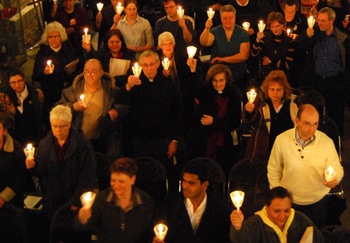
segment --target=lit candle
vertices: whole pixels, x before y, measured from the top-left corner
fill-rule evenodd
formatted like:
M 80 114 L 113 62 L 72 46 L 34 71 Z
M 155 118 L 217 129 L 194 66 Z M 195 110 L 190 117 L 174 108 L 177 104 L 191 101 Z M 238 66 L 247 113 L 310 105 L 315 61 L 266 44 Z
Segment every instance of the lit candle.
M 209 10 L 207 10 L 207 14 L 209 19 L 212 19 L 214 17 L 215 13 L 215 10 L 214 12 L 212 8 L 209 8 Z
M 195 46 L 188 46 L 187 48 L 188 58 L 193 58 L 196 53 L 197 49 Z
M 162 63 L 164 70 L 168 70 L 170 65 L 170 62 L 168 58 L 164 58 L 162 62 Z
M 86 192 L 82 194 L 80 198 L 82 206 L 87 209 L 92 207 L 91 206 L 93 205 L 96 195 L 97 194 L 91 191 L 87 192 Z
M 243 191 L 237 190 L 230 193 L 231 200 L 234 205 L 237 209 L 239 211 L 241 206 L 242 206 L 244 199 L 245 193 Z
M 83 105 L 86 106 L 85 101 L 85 96 L 86 95 L 82 94 L 80 95 L 80 99 Z
M 104 4 L 100 2 L 96 4 L 97 6 L 98 11 L 99 11 L 100 13 L 103 8 Z
M 47 62 L 47 66 L 49 66 L 50 67 L 52 63 L 52 60 L 48 60 Z
M 260 20 L 258 24 L 258 26 L 259 32 L 263 32 L 265 28 L 266 25 L 264 24 L 263 20 Z
M 164 224 L 161 223 L 156 225 L 155 224 L 154 231 L 158 239 L 162 241 L 163 240 L 165 239 L 168 229 L 168 227 Z
M 34 157 L 35 149 L 31 143 L 29 143 L 24 150 L 25 154 L 27 158 L 32 158 Z
M 336 175 L 336 172 L 335 171 L 331 165 L 329 165 L 325 171 L 325 178 L 327 182 L 328 182 L 334 179 Z
M 287 36 L 290 36 L 291 30 L 289 27 L 287 30 Z
M 248 31 L 250 26 L 250 23 L 248 22 L 243 22 L 242 25 L 244 30 Z
M 132 69 L 134 76 L 139 77 L 141 73 L 142 69 L 142 67 L 138 65 L 137 61 L 132 68 Z
M 53 73 L 54 67 L 53 62 L 52 64 L 52 60 L 48 59 L 50 60 L 47 60 L 46 65 L 47 63 L 47 67 L 49 68 L 49 73 Z
M 257 94 L 254 89 L 251 89 L 251 90 L 247 92 L 247 97 L 249 102 L 252 103 L 254 102 L 257 95 Z
M 84 28 L 85 38 L 86 42 L 88 39 L 88 28 Z
M 58 0 L 53 0 L 53 3 L 56 4 L 57 4 Z
M 177 10 L 177 16 L 178 14 L 179 18 L 182 18 L 184 15 L 184 8 L 183 10 L 181 6 L 179 6 Z
M 120 16 L 124 8 L 121 4 L 122 3 L 118 2 L 116 8 L 117 15 L 118 13 Z
M 310 16 L 309 16 L 307 20 L 308 24 L 309 29 L 310 28 L 314 28 L 313 27 L 315 23 L 315 19 L 312 15 Z

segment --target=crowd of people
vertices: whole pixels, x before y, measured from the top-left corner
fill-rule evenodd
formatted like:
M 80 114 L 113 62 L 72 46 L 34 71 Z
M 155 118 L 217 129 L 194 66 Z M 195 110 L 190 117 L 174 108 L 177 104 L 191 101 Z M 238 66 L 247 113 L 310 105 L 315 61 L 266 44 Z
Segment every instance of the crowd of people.
M 26 81 L 25 75 L 17 66 L 8 73 L 8 85 L 1 86 L 0 101 L 0 222 L 11 218 L 11 224 L 1 227 L 0 232 L 15 242 L 31 242 L 33 234 L 24 223 L 26 215 L 22 195 L 38 189 L 43 198 L 39 224 L 43 242 L 89 242 L 94 234 L 100 242 L 154 242 L 299 242 L 311 228 L 314 242 L 324 242 L 320 229 L 326 225 L 328 193 L 341 182 L 344 172 L 335 144 L 327 135 L 317 129 L 324 115 L 334 120 L 341 137 L 343 133 L 345 105 L 350 94 L 350 44 L 349 3 L 345 1 L 343 12 L 325 5 L 322 0 L 309 14 L 315 19 L 315 24 L 301 12 L 300 0 L 269 1 L 237 0 L 217 2 L 208 0 L 190 5 L 191 1 L 165 0 L 161 3 L 165 14 L 152 25 L 146 18 L 139 15 L 140 8 L 136 0 L 108 1 L 91 21 L 85 9 L 75 4 L 73 0 L 63 0 L 62 4 L 52 3 L 45 14 L 47 22 L 35 60 L 31 83 Z M 209 168 L 203 161 L 193 158 L 211 159 L 219 163 L 227 178 L 232 167 L 244 157 L 266 168 L 267 188 L 264 207 L 253 216 L 244 217 L 244 211 L 234 209 L 211 192 L 211 180 Z M 146 155 L 161 162 L 167 171 L 169 196 L 162 202 L 155 202 L 151 196 L 135 186 L 138 170 L 135 159 Z M 101 188 L 97 179 L 102 166 L 96 154 L 105 155 L 109 187 Z M 98 190 L 93 207 L 83 207 L 79 197 L 85 192 Z M 169 228 L 164 240 L 154 235 L 153 227 L 158 223 L 164 223 Z M 297 91 L 302 87 L 314 90 L 319 99 L 301 97 Z M 250 139 L 246 144 L 242 142 L 243 127 L 250 127 Z M 59 212 L 62 225 L 53 232 L 52 223 Z M 100 33 L 97 45 L 92 45 L 91 38 L 92 31 Z M 187 49 L 191 45 L 198 51 L 190 57 Z M 255 92 L 253 101 L 246 96 L 247 91 Z M 330 166 L 333 171 L 332 177 L 324 175 Z M 210 54 L 210 61 L 200 59 L 203 54 Z M 24 148 L 35 149 L 33 154 L 24 153 Z M 215 14 L 209 17 L 206 12 L 210 8 Z

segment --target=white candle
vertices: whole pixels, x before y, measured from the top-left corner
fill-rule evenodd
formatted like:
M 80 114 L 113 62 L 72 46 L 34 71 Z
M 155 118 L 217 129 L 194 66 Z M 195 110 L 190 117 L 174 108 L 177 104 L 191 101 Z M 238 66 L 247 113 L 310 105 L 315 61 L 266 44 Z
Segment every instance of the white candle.
M 158 239 L 162 241 L 163 240 L 165 239 L 168 229 L 168 227 L 164 224 L 161 223 L 156 225 L 155 224 L 154 231 Z
M 137 61 L 132 68 L 132 69 L 134 76 L 139 77 L 141 73 L 142 69 L 142 67 L 138 65 Z
M 168 58 L 164 58 L 162 62 L 162 63 L 164 70 L 168 70 L 170 65 L 170 62 Z
M 231 200 L 234 205 L 237 209 L 239 211 L 241 206 L 242 206 L 244 199 L 245 193 L 243 191 L 237 190 L 230 193 Z
M 258 26 L 259 32 L 263 32 L 265 28 L 266 25 L 264 24 L 263 20 L 260 20 L 258 24 Z
M 118 13 L 120 16 L 124 8 L 121 4 L 122 3 L 118 2 L 116 8 L 117 15 Z
M 184 8 L 183 10 L 181 6 L 179 6 L 177 10 L 177 16 L 178 14 L 179 18 L 182 18 L 184 15 Z
M 93 205 L 96 195 L 97 194 L 91 191 L 87 192 L 86 192 L 82 194 L 80 198 L 82 206 L 87 209 L 92 207 L 91 206 Z
M 27 158 L 32 158 L 34 157 L 35 149 L 31 143 L 29 143 L 24 150 L 25 154 Z
M 214 12 L 212 8 L 209 8 L 209 10 L 207 10 L 207 14 L 209 19 L 212 19 L 214 17 L 215 13 L 215 10 Z
M 188 58 L 193 58 L 196 53 L 197 49 L 195 46 L 188 46 L 187 48 Z
M 251 89 L 251 90 L 247 92 L 247 97 L 249 102 L 252 103 L 254 102 L 257 95 L 257 94 L 254 89 Z
M 104 4 L 100 2 L 96 4 L 97 6 L 98 11 L 99 11 L 100 13 L 103 8 Z
M 85 96 L 86 95 L 82 94 L 80 95 L 80 99 L 83 105 L 86 106 L 85 101 Z
M 291 30 L 289 27 L 287 30 L 287 36 L 290 36 Z
M 325 178 L 327 182 L 328 182 L 334 179 L 336 175 L 336 172 L 335 171 L 331 165 L 329 165 L 325 171 Z
M 248 31 L 250 27 L 250 23 L 248 22 L 243 22 L 242 25 L 244 30 Z
M 48 60 L 47 62 L 47 66 L 49 66 L 50 67 L 52 63 L 52 60 Z
M 307 20 L 308 24 L 309 29 L 310 28 L 314 28 L 313 27 L 315 23 L 315 19 L 312 15 L 310 16 L 309 16 Z
M 48 59 L 46 63 L 48 68 L 49 68 L 49 72 L 52 73 L 53 73 L 53 67 L 54 69 L 53 65 L 52 60 L 49 59 L 49 61 Z
M 84 28 L 85 38 L 86 42 L 88 39 L 88 28 Z

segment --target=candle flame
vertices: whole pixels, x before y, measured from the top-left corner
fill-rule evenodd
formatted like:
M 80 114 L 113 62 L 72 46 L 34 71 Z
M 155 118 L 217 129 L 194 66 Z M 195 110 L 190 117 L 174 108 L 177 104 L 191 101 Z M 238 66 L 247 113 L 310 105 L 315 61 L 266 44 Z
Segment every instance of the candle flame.
M 52 62 L 51 60 L 48 60 L 47 63 L 48 66 L 51 66 Z
M 81 100 L 83 101 L 85 97 L 85 95 L 83 94 L 81 94 L 80 97 Z
M 28 150 L 32 149 L 33 145 L 30 143 L 29 144 L 28 143 L 26 147 Z

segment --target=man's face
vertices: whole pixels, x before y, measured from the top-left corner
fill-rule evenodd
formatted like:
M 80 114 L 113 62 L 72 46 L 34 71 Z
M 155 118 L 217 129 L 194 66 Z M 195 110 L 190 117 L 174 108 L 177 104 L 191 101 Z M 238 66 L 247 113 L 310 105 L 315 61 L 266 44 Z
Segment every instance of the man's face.
M 270 28 L 271 30 L 274 35 L 278 36 L 282 35 L 284 27 L 286 26 L 282 24 L 277 21 L 273 21 L 272 23 L 271 21 Z
M 72 124 L 68 122 L 55 119 L 51 121 L 51 126 L 52 132 L 55 138 L 60 141 L 64 141 L 68 138 L 69 132 L 71 125 Z
M 291 213 L 291 206 L 292 202 L 291 202 L 290 198 L 286 197 L 287 198 L 274 198 L 269 206 L 266 206 L 267 215 L 270 220 L 274 223 L 275 223 L 282 231 Z
M 84 79 L 87 85 L 97 85 L 99 82 L 103 74 L 103 70 L 99 63 L 97 61 L 93 60 L 86 62 L 85 66 L 84 67 Z
M 12 89 L 17 93 L 19 94 L 22 93 L 25 88 L 25 79 L 20 75 L 16 75 L 9 78 L 9 84 Z
M 185 198 L 192 200 L 198 199 L 204 197 L 204 195 L 209 184 L 207 181 L 202 183 L 201 182 L 198 178 L 198 175 L 194 174 L 186 173 L 186 171 L 183 175 L 182 182 L 182 192 Z
M 124 9 L 124 11 L 127 17 L 131 18 L 132 19 L 136 18 L 137 14 L 137 6 L 133 3 L 129 3 Z
M 290 22 L 294 19 L 297 9 L 295 4 L 294 4 L 291 6 L 290 6 L 286 4 L 284 10 L 283 9 L 284 13 L 284 17 L 286 22 Z
M 317 18 L 317 22 L 319 27 L 321 31 L 327 32 L 332 30 L 333 28 L 333 24 L 334 20 L 330 20 L 327 13 L 319 13 Z
M 319 114 L 316 112 L 311 112 L 305 111 L 301 113 L 300 118 L 301 119 L 297 118 L 296 120 L 296 124 L 298 128 L 298 132 L 300 137 L 303 141 L 305 141 L 311 138 L 315 133 L 318 127 L 319 121 Z
M 142 66 L 142 70 L 145 75 L 148 79 L 153 79 L 156 77 L 159 65 L 160 65 L 160 61 L 158 59 L 158 62 L 155 55 L 149 55 L 151 56 L 143 57 L 140 61 L 140 65 Z
M 74 0 L 63 0 L 63 7 L 64 7 L 66 11 L 72 11 L 74 8 Z
M 235 21 L 236 17 L 234 13 L 232 12 L 222 12 L 221 17 L 222 26 L 225 28 L 233 28 L 234 24 L 235 26 Z
M 177 7 L 178 7 L 175 3 L 174 1 L 169 1 L 165 3 L 164 4 L 164 8 L 168 16 L 169 15 L 171 17 L 176 17 L 177 15 Z
M 130 193 L 132 189 L 132 185 L 134 185 L 136 178 L 136 176 L 132 176 L 131 178 L 128 174 L 113 172 L 115 173 L 111 173 L 110 182 L 111 187 L 115 194 L 119 198 L 125 196 L 129 193 Z

